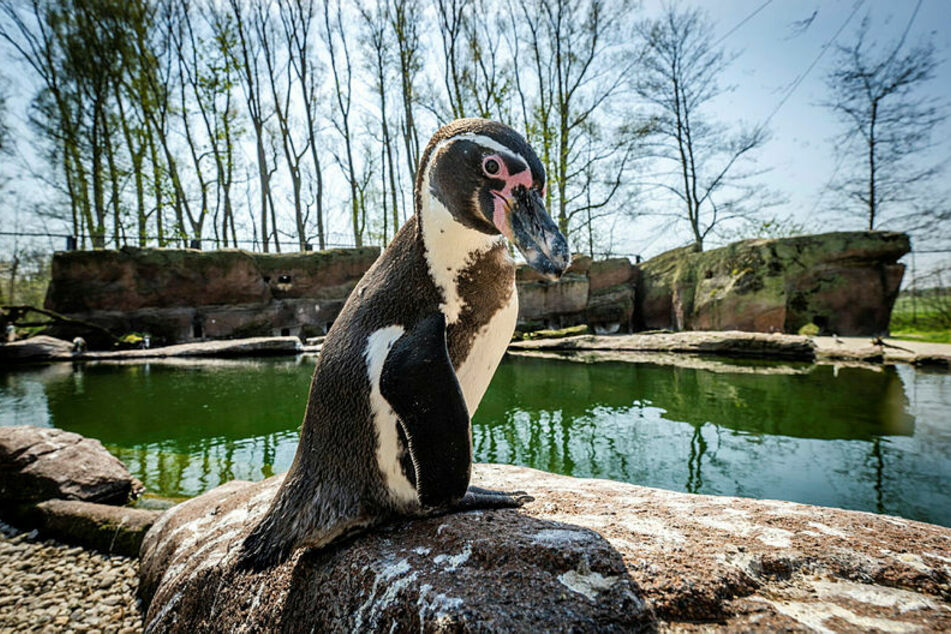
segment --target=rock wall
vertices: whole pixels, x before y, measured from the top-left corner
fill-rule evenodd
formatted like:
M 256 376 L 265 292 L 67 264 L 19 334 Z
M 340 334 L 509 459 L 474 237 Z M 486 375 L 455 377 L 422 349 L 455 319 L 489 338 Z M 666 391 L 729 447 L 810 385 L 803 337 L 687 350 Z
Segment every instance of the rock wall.
M 263 254 L 237 250 L 202 251 L 190 250 L 125 248 L 118 250 L 60 252 L 53 257 L 51 282 L 46 296 L 46 307 L 59 313 L 98 324 L 115 333 L 149 332 L 157 343 L 178 343 L 199 339 L 283 335 L 309 336 L 323 333 L 337 315 L 352 288 L 380 254 L 376 247 L 287 254 Z
M 896 261 L 911 250 L 907 234 L 887 232 L 840 232 L 780 239 L 748 240 L 698 254 L 690 248 L 672 250 L 639 265 L 641 282 L 639 286 L 637 316 L 639 329 L 704 330 L 735 330 L 794 333 L 808 323 L 815 323 L 821 332 L 845 335 L 877 335 L 887 333 L 891 312 L 905 268 Z
M 598 335 L 649 329 L 692 330 L 734 330 L 795 333 L 806 323 L 815 323 L 823 333 L 846 335 L 885 334 L 905 267 L 896 261 L 910 250 L 908 235 L 883 232 L 854 232 L 741 242 L 699 254 L 688 248 L 672 250 L 637 266 L 624 257 L 597 261 L 577 254 L 562 279 L 551 284 L 524 264 L 517 271 L 520 331 L 588 324 Z M 188 342 L 197 339 L 290 335 L 307 337 L 323 333 L 337 316 L 350 291 L 380 253 L 376 247 L 308 253 L 260 254 L 237 250 L 202 251 L 126 248 L 115 251 L 57 252 L 45 306 L 59 313 L 101 325 L 114 333 L 149 332 L 157 344 Z M 54 331 L 49 334 L 70 338 L 73 333 Z
M 575 255 L 570 267 L 558 282 L 547 282 L 527 265 L 520 265 L 517 276 L 517 285 L 519 300 L 519 328 L 524 331 L 542 328 L 561 328 L 585 323 L 601 334 L 631 330 L 634 325 L 635 291 L 638 276 L 637 270 L 627 258 L 614 258 L 594 262 L 590 257 Z

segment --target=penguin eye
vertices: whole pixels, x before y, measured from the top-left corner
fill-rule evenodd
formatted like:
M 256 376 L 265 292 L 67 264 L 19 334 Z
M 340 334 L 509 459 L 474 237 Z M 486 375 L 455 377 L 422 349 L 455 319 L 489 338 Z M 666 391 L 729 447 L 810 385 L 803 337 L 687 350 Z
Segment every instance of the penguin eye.
M 486 159 L 483 163 L 483 169 L 486 174 L 490 176 L 493 176 L 498 174 L 500 170 L 500 166 L 497 160 L 491 157 Z

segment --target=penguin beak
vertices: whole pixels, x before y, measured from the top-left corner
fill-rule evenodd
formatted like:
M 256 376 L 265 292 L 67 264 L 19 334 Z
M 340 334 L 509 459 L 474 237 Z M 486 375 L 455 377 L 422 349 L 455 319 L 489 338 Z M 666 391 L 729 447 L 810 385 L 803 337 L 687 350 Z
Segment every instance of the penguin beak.
M 543 199 L 537 190 L 519 186 L 512 189 L 512 197 L 507 201 L 510 212 L 508 232 L 503 231 L 518 248 L 530 266 L 550 280 L 558 279 L 569 265 L 570 259 L 567 241 L 545 209 Z

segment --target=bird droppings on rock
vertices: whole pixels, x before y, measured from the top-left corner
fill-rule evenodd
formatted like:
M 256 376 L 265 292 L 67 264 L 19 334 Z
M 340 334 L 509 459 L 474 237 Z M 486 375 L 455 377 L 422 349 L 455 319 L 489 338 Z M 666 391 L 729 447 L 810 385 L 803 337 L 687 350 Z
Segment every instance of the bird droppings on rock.
M 807 525 L 814 528 L 824 535 L 836 537 L 843 539 L 847 539 L 849 535 L 843 531 L 837 530 L 818 522 L 810 521 L 806 523 Z
M 467 545 L 463 550 L 463 551 L 455 555 L 448 555 L 444 554 L 438 555 L 433 559 L 434 563 L 441 565 L 446 564 L 446 570 L 449 571 L 454 570 L 466 562 L 470 557 L 472 553 L 471 547 Z
M 596 601 L 600 592 L 610 589 L 619 579 L 619 577 L 606 577 L 597 572 L 570 570 L 557 577 L 560 582 L 573 591 L 583 595 L 592 601 Z

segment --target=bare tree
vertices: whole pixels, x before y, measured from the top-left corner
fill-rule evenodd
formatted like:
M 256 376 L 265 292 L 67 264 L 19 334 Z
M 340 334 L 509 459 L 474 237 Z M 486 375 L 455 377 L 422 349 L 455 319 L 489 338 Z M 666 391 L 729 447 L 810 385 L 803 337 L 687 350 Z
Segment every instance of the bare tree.
M 382 0 L 376 0 L 374 7 L 362 6 L 360 10 L 364 28 L 364 49 L 367 58 L 366 62 L 374 83 L 373 87 L 376 91 L 379 102 L 379 118 L 381 153 L 381 186 L 383 219 L 383 243 L 387 243 L 389 214 L 392 214 L 392 228 L 394 237 L 400 225 L 399 218 L 397 182 L 397 173 L 394 156 L 393 140 L 388 119 L 390 114 L 387 104 L 388 87 L 387 72 L 391 65 L 392 45 L 389 35 L 389 26 Z
M 272 235 L 276 251 L 281 251 L 275 224 L 276 217 L 270 179 L 273 171 L 269 169 L 267 141 L 265 137 L 266 125 L 271 116 L 264 99 L 262 82 L 265 78 L 261 68 L 261 43 L 257 35 L 254 20 L 253 9 L 249 9 L 243 0 L 229 0 L 229 6 L 233 17 L 237 42 L 236 56 L 248 115 L 254 134 L 255 140 L 260 204 L 259 215 L 262 246 L 264 252 L 268 252 Z M 266 0 L 250 0 L 258 5 Z M 267 226 L 270 217 L 272 227 Z
M 437 20 L 442 48 L 443 82 L 449 108 L 433 107 L 441 119 L 476 116 L 507 121 L 511 120 L 512 70 L 501 50 L 504 42 L 504 35 L 512 23 L 502 15 L 502 3 L 492 0 L 436 0 Z
M 712 24 L 701 10 L 667 5 L 660 17 L 638 23 L 635 30 L 645 43 L 641 56 L 641 68 L 633 82 L 636 91 L 651 108 L 653 117 L 653 141 L 652 154 L 671 167 L 653 175 L 656 180 L 652 184 L 679 199 L 681 210 L 672 214 L 688 223 L 696 250 L 702 250 L 707 236 L 729 221 L 753 217 L 767 202 L 749 180 L 758 173 L 745 164 L 752 153 L 766 142 L 768 135 L 763 126 L 742 127 L 734 133 L 704 115 L 704 108 L 725 90 L 717 81 L 732 59 L 714 44 Z
M 418 0 L 389 0 L 389 20 L 395 39 L 402 100 L 403 116 L 401 127 L 410 182 L 415 182 L 416 172 L 420 154 L 420 144 L 415 115 L 417 104 L 417 78 L 422 68 L 422 45 L 420 35 L 420 27 L 424 23 L 421 9 Z
M 281 21 L 288 52 L 288 61 L 300 91 L 302 107 L 305 119 L 306 147 L 310 150 L 313 172 L 309 181 L 316 218 L 319 247 L 322 250 L 326 248 L 323 202 L 323 181 L 322 162 L 319 155 L 318 130 L 318 104 L 320 73 L 311 43 L 313 26 L 315 15 L 315 3 L 310 1 L 302 3 L 279 3 Z M 309 218 L 309 204 L 303 218 L 298 217 L 298 231 L 299 235 L 306 225 Z
M 194 22 L 191 5 L 183 3 L 181 9 L 182 28 L 175 32 L 176 53 L 181 81 L 180 91 L 182 107 L 181 118 L 200 191 L 202 213 L 193 227 L 194 238 L 200 239 L 202 226 L 210 210 L 210 190 L 213 181 L 215 186 L 215 208 L 212 225 L 216 241 L 222 238 L 227 247 L 229 227 L 234 241 L 232 188 L 234 168 L 234 134 L 237 117 L 231 86 L 236 77 L 233 50 L 236 43 L 233 22 L 227 14 L 210 5 L 204 12 L 207 20 L 204 24 Z M 197 112 L 199 127 L 195 130 L 190 121 L 189 111 Z M 204 166 L 209 158 L 213 168 L 212 176 Z
M 862 21 L 853 44 L 839 47 L 835 66 L 826 79 L 832 97 L 825 105 L 838 115 L 844 129 L 835 146 L 843 162 L 831 187 L 840 194 L 851 214 L 863 218 L 866 230 L 886 228 L 925 232 L 951 219 L 951 207 L 945 201 L 935 204 L 927 189 L 941 172 L 941 164 L 926 164 L 923 155 L 931 147 L 934 128 L 946 118 L 945 104 L 937 98 L 928 98 L 920 92 L 934 77 L 938 63 L 933 45 L 929 40 L 903 51 L 904 36 L 894 46 L 882 47 L 868 40 L 868 18 Z
M 448 99 L 449 109 L 453 119 L 465 117 L 465 105 L 462 98 L 463 64 L 459 50 L 463 40 L 462 35 L 466 17 L 466 7 L 471 4 L 470 0 L 436 0 L 435 5 L 443 57 L 443 81 Z
M 501 10 L 502 4 L 496 0 L 473 0 L 471 17 L 463 23 L 463 33 L 469 65 L 468 71 L 462 76 L 464 92 L 471 103 L 470 110 L 478 116 L 508 122 L 512 121 L 513 76 L 516 70 L 503 53 L 504 35 L 510 23 Z
M 288 4 L 279 3 L 278 16 L 281 23 L 280 30 L 273 24 L 270 3 L 266 6 L 259 4 L 255 7 L 254 20 L 256 35 L 261 44 L 267 80 L 271 96 L 271 105 L 276 116 L 277 131 L 284 157 L 284 162 L 291 184 L 291 197 L 294 207 L 295 226 L 299 249 L 304 251 L 308 242 L 307 227 L 307 210 L 303 198 L 303 180 L 302 169 L 309 150 L 309 134 L 298 139 L 294 132 L 298 128 L 293 114 L 294 72 L 291 62 L 292 48 L 295 38 L 292 32 L 288 32 L 288 26 L 293 31 L 298 20 L 294 15 L 295 9 Z M 298 6 L 296 10 L 303 10 L 304 6 Z
M 8 90 L 8 80 L 0 74 L 0 154 L 11 151 L 11 141 L 8 122 L 7 124 L 7 110 L 6 97 Z M 0 182 L 1 187 L 3 182 Z
M 363 245 L 363 230 L 366 224 L 362 222 L 360 184 L 355 165 L 351 111 L 353 102 L 352 97 L 353 67 L 345 30 L 343 24 L 342 9 L 338 0 L 332 8 L 329 0 L 324 0 L 324 29 L 323 36 L 330 59 L 336 99 L 336 116 L 332 118 L 332 123 L 344 142 L 345 157 L 336 156 L 350 189 L 351 222 L 355 245 L 359 247 Z
M 615 50 L 625 45 L 620 30 L 630 11 L 629 3 L 597 0 L 581 3 L 564 0 L 536 0 L 533 10 L 542 17 L 537 20 L 520 21 L 512 17 L 510 28 L 501 28 L 517 72 L 499 71 L 494 75 L 476 69 L 481 75 L 476 92 L 495 91 L 503 96 L 514 87 L 523 124 L 529 139 L 538 150 L 548 178 L 546 204 L 564 234 L 580 247 L 582 236 L 571 236 L 576 231 L 618 210 L 614 204 L 627 189 L 629 171 L 633 163 L 637 127 L 624 122 L 624 117 L 608 116 L 608 105 L 620 98 L 634 61 L 616 54 Z M 498 111 L 496 106 L 482 102 L 489 114 Z M 500 58 L 490 45 L 484 52 Z M 478 38 L 486 45 L 491 39 Z

